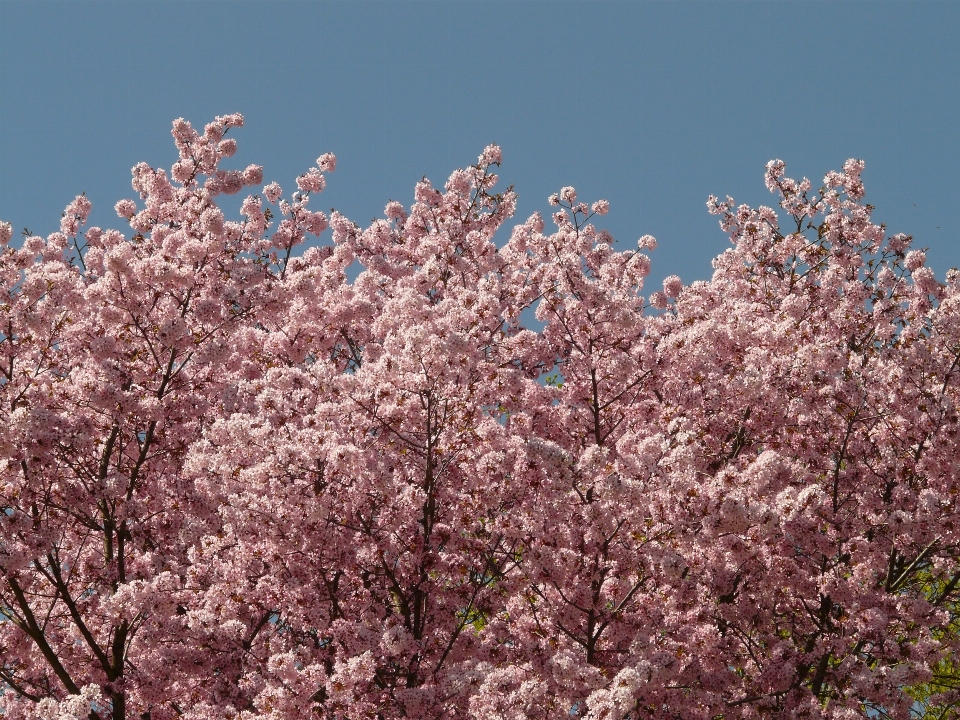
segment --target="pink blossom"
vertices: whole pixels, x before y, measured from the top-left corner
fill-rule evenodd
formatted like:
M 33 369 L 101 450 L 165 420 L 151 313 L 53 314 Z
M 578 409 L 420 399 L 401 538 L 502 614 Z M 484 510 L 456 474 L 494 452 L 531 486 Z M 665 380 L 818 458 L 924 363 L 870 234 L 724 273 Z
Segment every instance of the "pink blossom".
M 0 245 L 5 246 L 9 243 L 12 237 L 12 227 L 10 222 L 0 221 Z
M 222 123 L 226 128 L 237 127 L 242 127 L 244 123 L 243 115 L 239 113 L 234 113 L 218 117 L 217 121 Z
M 776 159 L 768 162 L 766 166 L 765 183 L 768 190 L 772 192 L 776 191 L 778 181 L 783 175 L 785 164 L 782 160 Z
M 926 254 L 920 250 L 914 250 L 907 253 L 904 264 L 909 271 L 914 272 L 926 263 Z
M 344 242 L 353 236 L 357 228 L 348 218 L 337 212 L 333 212 L 329 219 L 329 224 L 333 231 L 333 238 L 334 242 Z
M 636 272 L 640 278 L 644 278 L 650 273 L 651 263 L 649 256 L 641 253 L 637 253 L 632 256 L 630 261 Z
M 892 250 L 896 252 L 901 252 L 907 249 L 910 245 L 912 241 L 912 237 L 908 235 L 900 233 L 893 236 L 889 239 L 889 245 Z
M 479 162 L 482 166 L 493 165 L 500 165 L 502 158 L 502 152 L 500 147 L 494 144 L 491 144 L 486 147 L 479 158 Z
M 322 172 L 334 172 L 336 168 L 337 160 L 333 153 L 326 153 L 317 158 L 317 165 Z
M 845 174 L 852 180 L 858 181 L 864 169 L 865 165 L 864 160 L 854 159 L 848 159 L 844 164 L 843 169 Z
M 256 165 L 248 165 L 243 172 L 243 181 L 244 185 L 257 185 L 262 182 L 263 176 L 263 170 L 262 166 Z
M 115 210 L 118 216 L 127 219 L 131 218 L 136 212 L 136 205 L 132 200 L 126 199 L 117 202 L 115 206 Z
M 799 320 L 803 315 L 807 309 L 807 302 L 800 296 L 791 294 L 786 296 L 781 303 L 781 310 L 788 316 L 795 320 Z
M 278 183 L 272 182 L 263 188 L 263 192 L 268 201 L 275 204 L 282 194 L 282 188 Z
M 445 190 L 465 197 L 469 195 L 475 184 L 472 175 L 464 170 L 459 170 L 452 173 L 445 184 Z
M 832 171 L 825 175 L 823 182 L 826 187 L 831 188 L 841 186 L 843 185 L 844 179 L 843 174 Z
M 917 288 L 926 294 L 934 294 L 938 288 L 938 283 L 931 268 L 921 266 L 912 271 L 912 278 Z
M 193 175 L 195 168 L 193 161 L 189 159 L 185 159 L 179 161 L 172 166 L 171 171 L 171 177 L 178 182 L 183 183 L 187 182 Z
M 205 230 L 215 234 L 223 233 L 224 223 L 224 217 L 222 211 L 218 208 L 209 208 L 202 213 L 201 218 L 201 222 Z
M 92 207 L 90 200 L 84 194 L 76 197 L 74 201 L 69 204 L 64 211 L 61 221 L 61 232 L 71 236 L 76 234 L 80 225 L 85 223 Z
M 216 178 L 218 182 L 216 186 L 219 192 L 227 194 L 234 194 L 240 191 L 244 184 L 245 177 L 240 171 L 217 171 Z
M 649 235 L 643 235 L 638 241 L 638 248 L 642 250 L 646 249 L 651 250 L 656 249 L 657 245 L 657 241 L 653 236 Z
M 216 143 L 220 141 L 223 136 L 225 128 L 220 122 L 214 122 L 206 125 L 204 129 L 204 135 L 208 140 L 209 142 Z
M 88 246 L 93 247 L 99 247 L 101 244 L 101 239 L 103 232 L 101 228 L 96 226 L 92 226 L 84 233 L 84 237 Z
M 591 207 L 591 212 L 602 216 L 607 214 L 609 210 L 609 202 L 606 200 L 597 200 Z
M 182 148 L 197 141 L 199 137 L 195 130 L 194 131 L 190 123 L 182 118 L 178 118 L 173 123 L 172 133 L 179 148 Z
M 324 231 L 328 226 L 327 218 L 325 214 L 321 212 L 312 212 L 314 213 L 309 213 L 305 220 L 305 226 L 307 231 L 315 235 L 318 235 Z
M 406 212 L 402 204 L 396 201 L 390 201 L 385 208 L 384 213 L 387 218 L 401 222 L 405 221 L 407 217 Z
M 304 192 L 321 192 L 325 186 L 325 180 L 322 174 L 316 170 L 312 170 L 307 173 L 297 178 L 297 185 L 300 190 Z
M 559 195 L 561 200 L 567 203 L 572 204 L 576 201 L 577 196 L 576 192 L 574 188 L 569 186 L 561 188 Z
M 22 247 L 23 251 L 29 255 L 37 255 L 45 248 L 46 244 L 43 238 L 38 236 L 32 236 L 25 239 Z
M 416 184 L 414 194 L 415 199 L 418 203 L 422 203 L 428 206 L 435 206 L 439 204 L 441 200 L 441 193 L 432 187 L 431 183 L 426 178 Z
M 662 310 L 669 306 L 669 297 L 664 292 L 656 291 L 650 295 L 649 302 L 652 307 L 659 310 Z
M 683 287 L 680 277 L 675 275 L 671 275 L 664 279 L 663 284 L 663 290 L 665 295 L 669 298 L 674 298 L 678 297 Z

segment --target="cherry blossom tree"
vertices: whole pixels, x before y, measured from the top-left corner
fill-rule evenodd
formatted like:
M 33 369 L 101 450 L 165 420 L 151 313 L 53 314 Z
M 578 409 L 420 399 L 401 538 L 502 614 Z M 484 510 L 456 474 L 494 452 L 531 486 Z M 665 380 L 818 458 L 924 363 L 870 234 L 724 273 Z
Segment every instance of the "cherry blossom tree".
M 410 207 L 393 202 L 367 227 L 307 209 L 337 163 L 328 153 L 299 178 L 288 200 L 276 182 L 243 200 L 240 221 L 227 221 L 216 199 L 263 183 L 262 169 L 222 170 L 243 117 L 228 114 L 197 132 L 183 119 L 173 123 L 179 157 L 168 173 L 141 163 L 133 170 L 134 199 L 115 206 L 133 232 L 86 228 L 91 203 L 81 195 L 65 209 L 60 232 L 11 247 L 11 226 L 2 224 L 0 504 L 0 710 L 5 718 L 191 719 L 320 718 L 848 718 L 948 714 L 956 704 L 957 601 L 960 588 L 958 404 L 960 361 L 960 273 L 939 282 L 907 236 L 886 234 L 863 201 L 862 162 L 850 160 L 816 191 L 771 161 L 765 178 L 780 210 L 709 200 L 730 240 L 709 281 L 686 285 L 673 275 L 651 294 L 644 287 L 656 241 L 648 235 L 625 251 L 598 225 L 610 204 L 582 201 L 571 186 L 551 196 L 553 230 L 536 213 L 501 239 L 497 232 L 516 209 L 513 189 L 496 192 L 500 148 L 488 146 L 473 166 L 454 172 L 441 189 L 420 181 Z M 332 239 L 307 245 L 330 226 Z

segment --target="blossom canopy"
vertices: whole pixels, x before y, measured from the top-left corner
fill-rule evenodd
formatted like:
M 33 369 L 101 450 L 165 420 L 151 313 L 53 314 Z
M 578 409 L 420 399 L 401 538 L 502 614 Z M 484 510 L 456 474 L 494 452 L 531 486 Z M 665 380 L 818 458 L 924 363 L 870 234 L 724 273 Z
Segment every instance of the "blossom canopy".
M 907 235 L 888 235 L 864 202 L 863 161 L 849 160 L 816 191 L 772 160 L 764 176 L 779 209 L 708 199 L 729 241 L 710 280 L 685 285 L 676 275 L 645 295 L 655 238 L 645 235 L 624 250 L 596 223 L 612 209 L 605 200 L 584 201 L 570 185 L 549 196 L 554 228 L 537 213 L 498 236 L 517 205 L 513 189 L 496 190 L 503 153 L 493 144 L 440 187 L 421 180 L 408 207 L 394 201 L 367 227 L 309 208 L 338 165 L 328 152 L 296 179 L 290 197 L 256 165 L 226 170 L 243 117 L 232 113 L 197 129 L 181 118 L 172 125 L 177 155 L 169 171 L 141 163 L 132 169 L 135 197 L 114 206 L 129 231 L 86 227 L 92 204 L 82 195 L 66 207 L 59 232 L 14 243 L 9 223 L 0 225 L 0 712 L 6 720 L 37 718 L 236 720 L 303 718 L 803 718 L 906 717 L 960 703 L 954 680 L 960 579 L 960 273 L 938 281 Z M 228 218 L 217 201 L 247 188 L 237 219 Z

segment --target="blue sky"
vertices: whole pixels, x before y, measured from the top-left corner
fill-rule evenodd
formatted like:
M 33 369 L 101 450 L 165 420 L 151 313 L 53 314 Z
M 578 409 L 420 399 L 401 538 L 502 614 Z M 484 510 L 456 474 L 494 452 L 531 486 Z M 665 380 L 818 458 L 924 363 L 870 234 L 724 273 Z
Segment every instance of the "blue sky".
M 414 183 L 424 174 L 439 185 L 454 168 L 472 163 L 485 145 L 496 141 L 505 150 L 501 178 L 520 194 L 517 222 L 536 210 L 549 211 L 545 198 L 563 185 L 575 185 L 582 199 L 608 198 L 612 210 L 602 223 L 627 248 L 647 232 L 658 237 L 652 281 L 677 272 L 686 282 L 710 277 L 710 261 L 728 242 L 703 204 L 710 192 L 752 204 L 774 204 L 761 179 L 765 162 L 776 156 L 786 161 L 789 175 L 819 180 L 849 157 L 865 158 L 867 198 L 890 231 L 912 233 L 939 275 L 960 262 L 955 203 L 960 195 L 960 2 L 185 2 L 61 2 L 0 0 L 0 218 L 43 235 L 56 230 L 63 207 L 82 190 L 94 201 L 93 224 L 123 227 L 111 208 L 118 199 L 131 196 L 129 169 L 140 160 L 168 168 L 175 158 L 169 123 L 180 115 L 201 126 L 217 114 L 240 111 L 246 119 L 233 165 L 259 164 L 288 191 L 321 152 L 335 152 L 340 162 L 317 206 L 336 208 L 361 224 L 380 214 L 389 198 L 411 203 Z

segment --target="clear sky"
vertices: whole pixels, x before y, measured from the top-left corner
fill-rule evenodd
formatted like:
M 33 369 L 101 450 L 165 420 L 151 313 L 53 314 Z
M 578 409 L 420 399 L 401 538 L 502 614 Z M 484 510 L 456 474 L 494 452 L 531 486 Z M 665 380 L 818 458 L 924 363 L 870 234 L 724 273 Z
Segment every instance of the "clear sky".
M 169 123 L 180 115 L 200 127 L 215 115 L 238 111 L 246 116 L 233 166 L 258 163 L 288 191 L 321 152 L 334 151 L 340 163 L 317 207 L 336 208 L 362 225 L 380 214 L 389 198 L 411 203 L 414 183 L 424 174 L 440 185 L 452 169 L 472 163 L 485 145 L 496 141 L 505 151 L 500 177 L 519 191 L 518 221 L 535 211 L 548 212 L 547 195 L 572 184 L 584 200 L 608 198 L 612 210 L 602 223 L 627 248 L 647 232 L 659 238 L 652 280 L 677 272 L 686 282 L 710 277 L 710 261 L 728 242 L 703 204 L 710 192 L 752 204 L 774 204 L 761 179 L 765 162 L 776 157 L 786 160 L 788 175 L 819 181 L 850 156 L 865 159 L 867 198 L 890 231 L 912 233 L 939 275 L 960 262 L 956 203 L 960 188 L 960 2 L 302 2 L 61 2 L 0 0 L 0 218 L 43 235 L 57 229 L 62 208 L 82 190 L 94 201 L 93 224 L 124 228 L 111 209 L 118 199 L 132 196 L 129 169 L 140 160 L 169 168 L 175 157 Z

